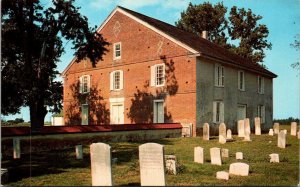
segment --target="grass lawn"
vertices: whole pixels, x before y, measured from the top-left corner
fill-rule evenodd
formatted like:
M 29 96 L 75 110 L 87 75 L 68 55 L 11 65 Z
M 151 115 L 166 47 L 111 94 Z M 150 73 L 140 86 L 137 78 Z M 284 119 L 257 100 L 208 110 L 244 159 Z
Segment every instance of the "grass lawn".
M 169 138 L 153 141 L 151 141 L 165 145 L 165 154 L 175 154 L 180 168 L 179 174 L 175 175 L 166 175 L 166 184 L 177 186 L 191 185 L 204 186 L 261 186 L 296 186 L 299 182 L 299 141 L 296 136 L 291 136 L 289 126 L 281 126 L 281 129 L 288 129 L 287 142 L 287 147 L 283 149 L 277 147 L 277 135 L 271 136 L 265 134 L 261 136 L 251 135 L 252 142 L 244 142 L 234 134 L 234 141 L 223 144 L 218 143 L 218 136 L 214 137 L 209 141 L 203 141 L 202 137 L 192 138 Z M 84 160 L 75 160 L 75 148 L 66 149 L 57 151 L 48 151 L 22 155 L 21 159 L 17 160 L 10 158 L 5 158 L 2 161 L 2 168 L 9 168 L 10 182 L 6 185 L 13 186 L 29 185 L 36 186 L 90 186 L 91 182 L 89 146 L 84 146 Z M 119 143 L 109 143 L 112 147 L 112 158 L 118 158 L 118 162 L 114 164 L 112 169 L 114 185 L 140 185 L 138 155 L 138 146 L 144 142 L 121 142 Z M 250 165 L 250 174 L 248 177 L 236 176 L 230 176 L 230 181 L 216 180 L 216 171 L 228 171 L 230 163 L 236 162 L 235 153 L 239 151 L 244 153 L 244 160 L 240 161 Z M 229 158 L 224 158 L 222 166 L 210 165 L 209 148 L 213 147 L 225 148 L 229 149 Z M 205 164 L 198 164 L 193 162 L 194 150 L 195 146 L 200 146 L 204 148 L 204 154 Z M 269 153 L 279 153 L 280 163 L 269 163 Z

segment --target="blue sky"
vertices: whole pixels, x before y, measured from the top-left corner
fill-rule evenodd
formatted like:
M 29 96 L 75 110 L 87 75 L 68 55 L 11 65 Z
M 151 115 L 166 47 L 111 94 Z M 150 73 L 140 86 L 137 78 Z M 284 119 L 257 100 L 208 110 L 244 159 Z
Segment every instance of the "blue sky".
M 300 0 L 227 0 L 222 3 L 228 8 L 228 13 L 233 5 L 242 8 L 251 9 L 254 14 L 264 16 L 260 23 L 266 24 L 269 29 L 269 35 L 267 39 L 272 43 L 272 49 L 266 51 L 266 56 L 264 63 L 268 69 L 278 75 L 274 82 L 273 88 L 274 94 L 273 100 L 274 104 L 274 119 L 282 118 L 295 117 L 299 118 L 300 114 L 300 94 L 299 90 L 300 84 L 300 72 L 289 66 L 300 58 L 299 52 L 289 45 L 294 42 L 296 34 L 300 34 Z M 204 0 L 115 0 L 77 0 L 76 4 L 81 7 L 81 13 L 88 17 L 91 26 L 97 25 L 98 26 L 103 22 L 114 8 L 118 5 L 123 6 L 127 8 L 174 25 L 174 24 L 180 17 L 180 13 L 187 8 L 190 1 L 194 4 L 199 4 L 204 2 Z M 72 59 L 74 51 L 70 49 L 71 45 L 67 45 L 65 54 L 61 57 L 61 61 L 58 65 L 58 69 L 61 73 Z M 23 108 L 20 114 L 3 117 L 6 119 L 13 119 L 17 117 L 22 117 L 25 121 L 29 121 L 29 108 Z M 45 121 L 50 121 L 51 114 L 47 114 Z M 45 0 L 45 6 L 50 5 L 51 0 Z M 214 4 L 221 1 L 216 0 L 208 1 Z

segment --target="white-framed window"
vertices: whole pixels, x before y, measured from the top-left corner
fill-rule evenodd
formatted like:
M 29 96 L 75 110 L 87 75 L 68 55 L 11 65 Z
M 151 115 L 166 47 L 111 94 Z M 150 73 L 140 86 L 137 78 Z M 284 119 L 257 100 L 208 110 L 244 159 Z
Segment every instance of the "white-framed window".
M 265 123 L 265 106 L 263 105 L 258 105 L 257 112 L 257 116 L 260 117 L 261 121 L 261 123 Z
M 115 59 L 121 59 L 121 42 L 117 42 L 119 43 L 114 43 L 113 48 L 114 46 L 114 52 L 113 55 L 114 53 L 113 59 L 117 60 Z
M 258 85 L 258 93 L 260 94 L 264 94 L 264 78 L 260 76 L 257 77 Z
M 215 86 L 222 87 L 224 87 L 224 66 L 218 65 L 220 64 L 215 64 Z
M 242 91 L 245 91 L 245 78 L 244 71 L 238 71 L 238 89 Z
M 220 123 L 224 122 L 224 103 L 221 101 L 214 101 L 213 104 L 213 122 L 216 123 Z
M 165 64 L 156 64 L 158 65 L 151 66 L 151 86 L 155 86 L 157 87 L 166 85 L 165 84 Z
M 123 71 L 121 70 L 117 70 L 110 73 L 110 90 L 119 90 L 123 89 Z
M 90 90 L 90 75 L 84 75 L 82 76 L 81 76 L 79 80 L 80 84 L 79 92 L 82 93 L 88 93 Z

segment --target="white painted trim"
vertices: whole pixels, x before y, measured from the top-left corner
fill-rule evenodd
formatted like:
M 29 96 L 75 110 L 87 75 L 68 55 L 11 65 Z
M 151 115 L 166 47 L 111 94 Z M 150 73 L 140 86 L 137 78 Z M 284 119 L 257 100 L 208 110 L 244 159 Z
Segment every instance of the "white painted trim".
M 121 42 L 117 42 L 113 44 L 113 60 L 120 60 L 122 55 L 122 46 Z M 120 44 L 118 45 L 120 45 L 120 56 L 116 57 L 116 45 Z
M 123 102 L 125 101 L 125 98 L 109 98 L 110 103 Z
M 164 112 L 165 103 L 163 99 L 156 99 L 158 100 L 153 100 L 153 123 L 156 123 L 157 119 L 157 118 L 156 103 L 163 102 L 163 111 Z M 164 113 L 163 113 L 163 117 L 164 117 Z M 163 121 L 164 123 L 164 120 Z
M 113 114 L 112 109 L 114 105 L 121 105 L 123 110 L 122 115 L 118 117 L 122 117 L 120 119 L 120 123 L 118 124 L 124 124 L 124 120 L 125 106 L 124 104 L 125 98 L 109 98 L 110 104 L 110 124 L 114 124 L 116 123 L 112 123 L 113 118 Z

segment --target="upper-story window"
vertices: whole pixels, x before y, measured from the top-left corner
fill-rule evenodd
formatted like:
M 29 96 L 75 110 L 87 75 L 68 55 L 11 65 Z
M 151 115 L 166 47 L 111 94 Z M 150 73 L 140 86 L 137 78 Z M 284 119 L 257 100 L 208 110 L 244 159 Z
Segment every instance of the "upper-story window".
M 121 42 L 117 42 L 119 43 L 114 43 L 114 58 L 112 59 L 121 59 Z
M 123 89 L 123 71 L 121 70 L 116 70 L 118 71 L 114 71 L 110 73 L 110 90 L 119 90 Z
M 80 77 L 80 81 L 78 82 L 80 82 L 80 86 L 79 91 L 81 93 L 88 93 L 90 90 L 90 76 L 88 75 L 84 75 Z
M 258 81 L 258 93 L 263 94 L 264 94 L 264 78 L 260 76 L 259 75 L 257 79 Z
M 218 64 L 216 64 L 215 67 L 215 86 L 222 87 L 224 87 L 224 66 L 222 66 Z
M 165 64 L 156 64 L 158 65 L 151 66 L 151 86 L 155 86 L 159 87 L 160 86 L 164 86 L 165 82 Z
M 245 91 L 245 84 L 244 71 L 238 71 L 238 89 L 244 91 Z

